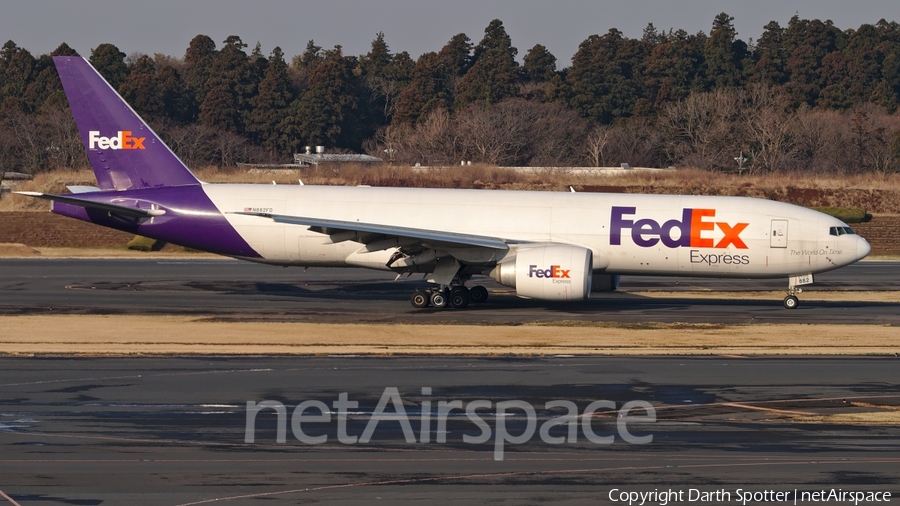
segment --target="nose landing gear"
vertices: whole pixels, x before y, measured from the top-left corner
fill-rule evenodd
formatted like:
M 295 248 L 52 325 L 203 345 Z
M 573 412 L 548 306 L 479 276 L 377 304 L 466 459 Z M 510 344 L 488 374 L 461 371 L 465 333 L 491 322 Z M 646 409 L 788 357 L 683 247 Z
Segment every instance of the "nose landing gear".
M 813 283 L 813 275 L 810 274 L 794 276 L 789 277 L 789 284 L 787 292 L 787 296 L 783 299 L 783 304 L 786 309 L 793 309 L 797 308 L 799 304 L 799 300 L 797 295 L 803 291 L 799 286 Z
M 416 290 L 412 295 L 410 299 L 411 305 L 416 308 L 424 308 L 430 306 L 440 309 L 448 307 L 456 309 L 464 309 L 471 303 L 480 303 L 485 301 L 488 296 L 488 291 L 482 286 L 475 286 L 470 289 L 462 285 L 458 285 L 450 287 L 446 286 L 430 288 L 426 290 Z
M 787 309 L 795 309 L 799 304 L 799 299 L 795 295 L 791 294 L 785 297 L 783 301 L 784 307 Z

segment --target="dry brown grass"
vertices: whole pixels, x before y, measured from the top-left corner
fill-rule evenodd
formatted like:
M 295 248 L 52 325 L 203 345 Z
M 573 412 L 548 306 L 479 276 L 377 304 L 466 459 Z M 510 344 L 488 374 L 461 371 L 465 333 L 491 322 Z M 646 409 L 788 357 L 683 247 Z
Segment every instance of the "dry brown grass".
M 468 188 L 565 191 L 571 186 L 577 189 L 629 192 L 710 195 L 740 195 L 789 201 L 796 196 L 791 190 L 799 189 L 822 190 L 829 202 L 812 201 L 803 205 L 850 205 L 881 213 L 900 213 L 900 174 L 884 176 L 871 174 L 842 177 L 789 174 L 774 174 L 743 176 L 692 169 L 681 169 L 669 171 L 636 171 L 621 175 L 607 176 L 574 175 L 558 168 L 536 173 L 524 173 L 489 165 L 455 166 L 426 170 L 417 170 L 405 166 L 345 164 L 292 170 L 234 169 L 225 170 L 214 167 L 202 167 L 194 171 L 201 180 L 217 183 L 297 184 L 300 179 L 306 184 L 321 185 L 361 185 L 403 187 Z M 88 170 L 68 170 L 41 174 L 16 189 L 57 193 L 65 192 L 66 184 L 96 185 L 92 172 Z M 0 202 L 0 211 L 46 210 L 46 204 L 18 196 L 12 196 Z
M 39 251 L 20 243 L 0 243 L 0 257 L 27 257 L 40 255 Z
M 15 191 L 33 191 L 59 194 L 68 192 L 66 186 L 75 185 L 96 186 L 96 180 L 92 171 L 87 169 L 79 170 L 61 170 L 37 174 L 33 180 L 25 182 L 21 185 L 15 188 Z M 13 194 L 0 201 L 0 211 L 33 211 L 46 212 L 49 206 L 47 201 L 22 196 Z
M 287 354 L 291 355 L 346 354 L 401 355 L 405 354 L 538 355 L 564 354 L 619 355 L 790 355 L 893 354 L 900 346 L 900 331 L 895 327 L 871 325 L 846 326 L 832 325 L 722 325 L 660 324 L 647 328 L 631 328 L 601 322 L 592 326 L 494 326 L 385 324 L 379 325 L 219 321 L 215 319 L 164 315 L 142 316 L 59 315 L 55 316 L 32 315 L 28 316 L 0 316 L 0 354 L 69 354 L 92 355 L 167 354 Z M 66 333 L 48 331 L 65 327 Z

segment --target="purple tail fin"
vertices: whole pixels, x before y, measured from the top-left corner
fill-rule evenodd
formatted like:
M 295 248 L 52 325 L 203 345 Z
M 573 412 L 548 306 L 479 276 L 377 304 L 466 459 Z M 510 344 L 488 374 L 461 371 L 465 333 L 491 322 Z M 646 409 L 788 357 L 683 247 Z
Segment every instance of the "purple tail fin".
M 84 58 L 71 56 L 56 56 L 54 60 L 90 162 L 101 190 L 123 190 L 200 184 L 198 180 L 173 152 Z

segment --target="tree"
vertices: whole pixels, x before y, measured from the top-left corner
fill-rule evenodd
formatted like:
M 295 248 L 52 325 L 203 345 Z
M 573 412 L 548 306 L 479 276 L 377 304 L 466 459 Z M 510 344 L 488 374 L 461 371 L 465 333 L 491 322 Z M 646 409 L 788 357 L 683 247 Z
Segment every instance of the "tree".
M 321 53 L 322 47 L 315 45 L 314 40 L 309 40 L 303 54 L 299 57 L 295 57 L 294 62 L 295 65 L 307 71 L 311 71 L 321 63 L 323 59 Z
M 369 53 L 359 58 L 359 69 L 364 86 L 367 91 L 364 102 L 360 102 L 361 110 L 361 115 L 367 119 L 373 130 L 387 122 L 395 107 L 396 100 L 402 88 L 408 81 L 408 73 L 404 74 L 404 68 L 391 68 L 394 59 L 384 38 L 383 32 L 379 32 L 372 44 Z M 388 76 L 389 67 L 394 75 Z M 408 61 L 408 55 L 404 55 Z
M 683 29 L 659 36 L 660 42 L 650 50 L 649 55 L 644 59 L 645 97 L 651 101 L 656 110 L 661 109 L 668 103 L 684 99 L 693 91 L 702 91 L 705 87 L 703 81 L 701 68 L 704 60 L 703 49 L 706 39 L 705 34 L 688 35 Z
M 723 12 L 716 16 L 704 49 L 705 72 L 709 89 L 740 86 L 741 82 L 741 63 L 747 55 L 746 50 L 746 44 L 736 38 L 737 34 L 733 25 L 734 18 Z
M 442 60 L 438 53 L 430 52 L 421 55 L 412 70 L 410 82 L 399 95 L 393 119 L 395 123 L 414 123 L 425 117 L 428 113 L 437 108 L 449 108 L 450 97 L 448 97 L 441 78 L 442 74 Z
M 420 121 L 439 108 L 452 109 L 456 95 L 456 90 L 459 80 L 470 69 L 472 44 L 470 40 L 465 34 L 461 33 L 454 36 L 438 53 L 430 52 L 420 56 L 410 74 L 410 81 L 398 97 L 394 122 L 408 123 Z
M 496 103 L 504 99 L 518 96 L 518 64 L 515 59 L 518 50 L 511 45 L 511 41 L 500 19 L 494 19 L 485 30 L 485 36 L 475 48 L 472 59 L 473 63 L 459 83 L 457 94 L 454 107 L 458 109 L 475 102 L 482 101 L 489 104 Z
M 791 19 L 784 33 L 784 42 L 785 52 L 788 56 L 785 68 L 789 76 L 786 85 L 795 107 L 805 103 L 810 106 L 816 105 L 824 85 L 821 72 L 824 58 L 829 54 L 840 49 L 845 43 L 844 34 L 829 21 L 823 22 L 816 20 L 801 20 L 796 14 Z
M 276 47 L 270 55 L 263 79 L 259 85 L 259 93 L 250 100 L 251 110 L 248 116 L 247 130 L 255 141 L 264 145 L 272 152 L 289 151 L 290 147 L 282 137 L 279 127 L 287 116 L 289 104 L 295 99 L 283 53 L 280 47 Z
M 13 98 L 16 99 L 22 99 L 26 89 L 32 80 L 35 66 L 37 62 L 28 50 L 16 47 L 12 48 L 4 46 L 2 57 L 3 61 L 3 75 L 2 79 L 3 85 L 0 89 L 0 100 Z
M 178 70 L 173 65 L 163 65 L 157 70 L 156 77 L 158 91 L 162 104 L 164 116 L 180 124 L 191 122 L 198 115 L 197 107 L 192 93 L 187 87 Z
M 199 108 L 205 99 L 208 91 L 207 84 L 212 66 L 217 54 L 215 42 L 210 37 L 201 34 L 196 36 L 191 40 L 184 57 L 184 82 L 191 96 L 191 104 L 190 109 L 199 114 Z
M 754 48 L 752 54 L 753 67 L 748 70 L 748 80 L 754 82 L 766 85 L 783 85 L 787 80 L 787 74 L 785 70 L 786 56 L 784 45 L 785 30 L 774 20 L 764 26 L 764 31 Z
M 210 69 L 210 75 L 206 83 L 207 95 L 200 107 L 199 120 L 206 126 L 238 134 L 243 134 L 250 99 L 256 91 L 256 84 L 252 68 L 244 49 L 247 45 L 242 42 L 240 37 L 232 35 L 225 40 L 222 48 L 216 56 Z
M 120 95 L 143 117 L 154 120 L 161 119 L 164 115 L 165 107 L 161 96 L 157 79 L 157 72 L 154 61 L 148 55 L 142 55 L 135 62 L 128 76 L 120 89 Z
M 301 98 L 293 103 L 285 125 L 285 132 L 292 137 L 292 143 L 296 146 L 298 141 L 313 145 L 325 145 L 355 149 L 359 149 L 364 139 L 357 130 L 356 113 L 358 106 L 358 78 L 354 73 L 357 63 L 356 58 L 344 57 L 340 46 L 336 46 L 333 50 L 326 51 L 324 59 L 311 73 L 308 87 Z
M 573 63 L 567 74 L 569 105 L 585 118 L 600 124 L 607 124 L 618 118 L 632 116 L 635 111 L 635 105 L 642 96 L 643 92 L 642 65 L 647 49 L 640 41 L 624 38 L 622 32 L 612 29 L 603 36 L 593 35 L 581 43 L 573 59 Z
M 359 65 L 363 76 L 383 76 L 386 68 L 391 63 L 392 55 L 386 42 L 383 31 L 376 34 L 376 39 L 372 42 L 370 52 L 359 58 Z
M 125 80 L 128 74 L 128 68 L 125 62 L 126 55 L 113 44 L 105 43 L 92 50 L 89 60 L 92 65 L 114 89 L 118 90 Z
M 556 74 L 556 65 L 557 59 L 546 47 L 540 44 L 537 44 L 530 49 L 524 57 L 522 70 L 523 80 L 527 82 L 536 83 L 549 82 Z

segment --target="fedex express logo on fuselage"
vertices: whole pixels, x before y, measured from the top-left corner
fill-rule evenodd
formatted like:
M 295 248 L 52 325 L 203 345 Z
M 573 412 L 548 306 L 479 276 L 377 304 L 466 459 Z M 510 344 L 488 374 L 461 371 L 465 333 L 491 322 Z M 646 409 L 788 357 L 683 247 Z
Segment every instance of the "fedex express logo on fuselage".
M 110 137 L 101 136 L 99 131 L 89 131 L 89 149 L 93 149 L 128 150 L 145 149 L 144 145 L 145 137 L 133 137 L 131 131 L 119 131 L 116 136 Z
M 726 248 L 731 245 L 738 249 L 749 249 L 740 237 L 741 232 L 750 224 L 740 223 L 733 224 L 713 221 L 716 213 L 715 209 L 702 209 L 684 208 L 681 220 L 674 219 L 661 223 L 649 218 L 633 220 L 631 216 L 636 213 L 636 207 L 620 207 L 612 207 L 610 227 L 610 245 L 621 245 L 622 230 L 629 229 L 633 243 L 641 247 L 652 247 L 660 243 L 670 248 L 686 247 L 697 248 Z M 704 237 L 704 232 L 714 231 L 717 227 L 725 236 L 717 242 L 709 237 Z

